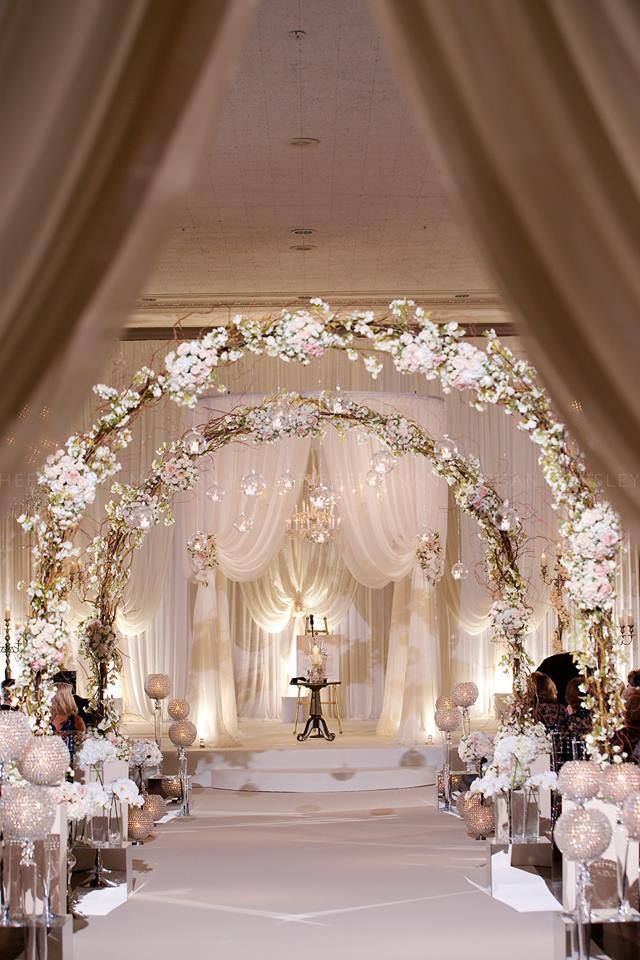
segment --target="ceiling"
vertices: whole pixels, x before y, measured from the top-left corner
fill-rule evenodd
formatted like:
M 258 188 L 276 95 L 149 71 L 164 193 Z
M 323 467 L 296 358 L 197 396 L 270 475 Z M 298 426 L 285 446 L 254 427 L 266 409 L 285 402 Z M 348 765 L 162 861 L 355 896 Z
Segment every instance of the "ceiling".
M 267 309 L 319 294 L 334 304 L 386 305 L 393 296 L 408 295 L 446 315 L 472 313 L 475 319 L 497 322 L 506 318 L 473 242 L 448 197 L 441 163 L 418 130 L 365 2 L 360 0 L 267 0 L 260 5 L 237 72 L 175 228 L 130 322 L 147 328 L 170 325 L 180 318 L 185 325 L 202 325 L 239 308 Z M 289 142 L 296 137 L 315 138 L 319 143 L 296 147 Z M 296 229 L 313 230 L 309 235 L 293 234 Z M 305 251 L 291 249 L 302 244 L 313 248 Z

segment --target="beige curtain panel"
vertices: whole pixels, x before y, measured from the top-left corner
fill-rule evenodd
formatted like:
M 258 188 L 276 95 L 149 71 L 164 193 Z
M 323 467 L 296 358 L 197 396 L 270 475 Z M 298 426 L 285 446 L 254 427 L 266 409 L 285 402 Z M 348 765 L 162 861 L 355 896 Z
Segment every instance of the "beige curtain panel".
M 45 438 L 63 439 L 90 386 L 97 379 L 176 212 L 205 139 L 254 3 L 246 0 L 5 0 L 0 9 L 0 181 L 3 199 L 0 205 L 0 386 L 0 462 L 2 507 L 25 491 L 26 474 L 40 465 L 46 452 Z
M 373 0 L 373 5 L 431 139 L 439 144 L 453 181 L 499 285 L 529 339 L 528 350 L 541 369 L 560 412 L 587 454 L 609 497 L 635 532 L 640 531 L 640 194 L 640 4 L 635 0 Z

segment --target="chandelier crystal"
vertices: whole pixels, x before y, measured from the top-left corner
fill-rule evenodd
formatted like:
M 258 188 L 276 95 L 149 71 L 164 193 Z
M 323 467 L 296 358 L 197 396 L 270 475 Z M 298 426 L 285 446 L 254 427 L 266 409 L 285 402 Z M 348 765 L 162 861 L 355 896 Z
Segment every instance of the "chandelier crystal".
M 340 519 L 336 513 L 337 496 L 331 487 L 314 476 L 306 476 L 304 480 L 304 490 L 302 502 L 287 522 L 287 529 L 290 534 L 303 537 L 311 542 L 321 544 L 329 542 L 340 527 Z

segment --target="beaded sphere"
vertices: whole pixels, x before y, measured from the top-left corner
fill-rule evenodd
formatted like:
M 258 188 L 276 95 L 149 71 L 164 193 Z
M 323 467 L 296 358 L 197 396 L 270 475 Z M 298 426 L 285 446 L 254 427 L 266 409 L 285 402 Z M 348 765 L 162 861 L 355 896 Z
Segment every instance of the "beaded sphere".
M 604 800 L 621 805 L 629 795 L 640 791 L 640 768 L 632 763 L 624 763 L 620 764 L 611 764 L 603 771 L 601 785 L 601 795 Z
M 149 814 L 154 822 L 162 818 L 167 813 L 166 804 L 162 796 L 155 794 L 149 794 L 145 797 L 145 801 L 143 807 Z
M 435 703 L 435 707 L 436 711 L 443 709 L 453 709 L 456 705 L 451 695 L 442 695 L 437 698 Z
M 456 706 L 451 709 L 438 709 L 435 713 L 435 724 L 440 731 L 449 733 L 460 729 L 462 724 L 462 717 L 460 709 Z
M 475 682 L 462 682 L 455 685 L 452 692 L 452 698 L 455 705 L 459 707 L 469 707 L 476 703 L 479 695 L 479 690 Z
M 612 834 L 611 825 L 606 815 L 598 809 L 588 809 L 579 808 L 562 813 L 554 827 L 554 837 L 556 844 L 564 856 L 571 861 L 582 861 L 589 862 L 601 856 L 606 850 L 609 845 Z
M 495 819 L 493 803 L 475 803 L 467 806 L 464 815 L 464 819 L 469 833 L 476 839 L 485 839 L 495 831 Z
M 45 839 L 51 832 L 54 823 L 56 807 L 49 791 L 40 786 L 32 784 L 5 787 L 0 803 L 0 821 L 5 838 L 30 841 Z
M 70 764 L 70 756 L 69 751 L 63 739 L 57 735 L 48 735 L 44 736 L 35 736 L 18 761 L 18 770 L 23 777 L 32 783 L 40 785 L 53 785 L 61 782 Z
M 174 720 L 180 721 L 186 719 L 190 711 L 190 703 L 185 699 L 173 699 L 169 701 L 167 709 L 170 717 Z
M 627 830 L 629 838 L 636 841 L 640 840 L 640 793 L 635 793 L 628 796 L 624 801 L 622 818 L 624 826 Z
M 170 694 L 171 682 L 169 676 L 165 674 L 149 674 L 146 678 L 144 688 L 146 693 L 149 698 L 159 700 L 164 699 Z
M 150 834 L 153 828 L 154 822 L 152 817 L 148 810 L 144 807 L 129 807 L 128 814 L 128 835 L 131 840 L 139 842 L 147 838 Z
M 602 778 L 602 772 L 598 766 L 590 761 L 568 761 L 562 765 L 558 775 L 558 790 L 564 796 L 570 799 L 579 801 L 594 798 L 599 794 Z
M 19 711 L 8 710 L 0 712 L 0 762 L 5 763 L 19 758 L 33 738 L 32 732 L 26 715 Z
M 162 786 L 163 796 L 167 799 L 179 799 L 182 795 L 182 785 L 179 776 L 166 776 L 162 778 Z
M 467 798 L 466 793 L 461 793 L 456 800 L 456 809 L 460 816 L 464 818 L 466 810 L 473 805 L 478 805 L 481 801 L 480 795 L 476 794 L 471 795 Z
M 170 739 L 173 744 L 178 747 L 187 747 L 192 745 L 197 736 L 197 728 L 190 720 L 179 720 L 172 723 L 169 728 L 168 733 Z

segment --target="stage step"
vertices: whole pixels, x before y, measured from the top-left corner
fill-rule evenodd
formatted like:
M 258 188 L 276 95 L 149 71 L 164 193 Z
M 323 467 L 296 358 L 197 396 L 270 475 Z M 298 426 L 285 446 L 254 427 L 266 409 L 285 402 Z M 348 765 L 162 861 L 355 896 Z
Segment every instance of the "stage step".
M 188 751 L 189 768 L 194 784 L 226 790 L 262 792 L 324 792 L 357 791 L 409 788 L 433 785 L 436 780 L 436 771 L 441 764 L 441 749 L 432 747 L 404 747 L 393 744 L 378 746 L 349 748 L 343 740 L 338 747 L 323 741 L 300 743 L 293 741 L 290 748 L 257 750 L 240 748 L 192 750 Z M 164 767 L 166 772 L 172 772 L 175 762 L 169 754 Z

